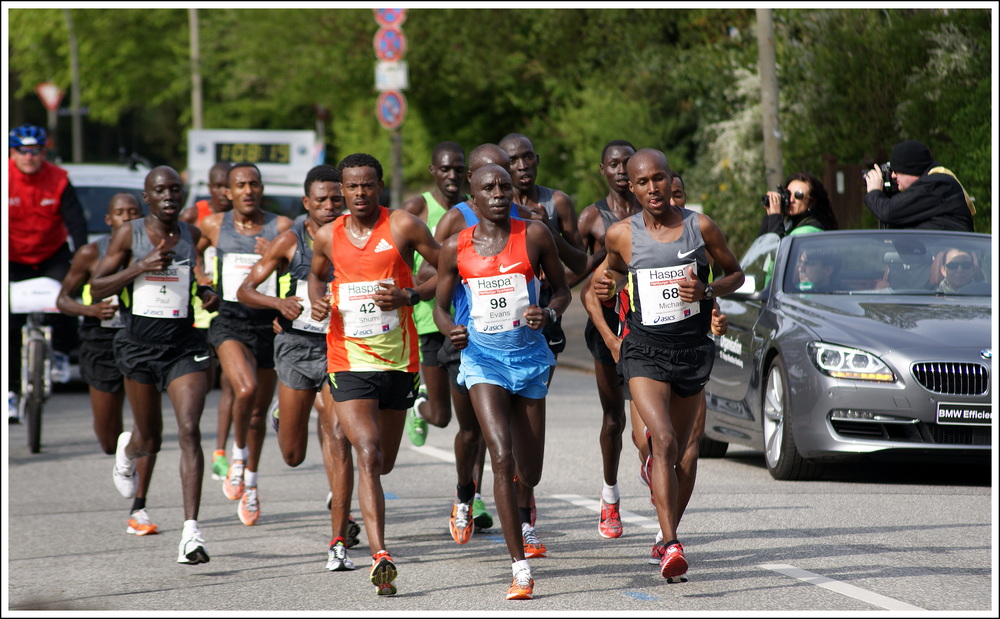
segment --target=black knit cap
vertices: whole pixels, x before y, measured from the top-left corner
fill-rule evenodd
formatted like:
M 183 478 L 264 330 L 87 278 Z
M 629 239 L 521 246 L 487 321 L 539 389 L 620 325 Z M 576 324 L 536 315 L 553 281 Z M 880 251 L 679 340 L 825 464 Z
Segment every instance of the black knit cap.
M 933 166 L 934 162 L 926 145 L 916 140 L 908 140 L 896 144 L 893 148 L 890 159 L 890 163 L 892 170 L 898 173 L 920 176 Z

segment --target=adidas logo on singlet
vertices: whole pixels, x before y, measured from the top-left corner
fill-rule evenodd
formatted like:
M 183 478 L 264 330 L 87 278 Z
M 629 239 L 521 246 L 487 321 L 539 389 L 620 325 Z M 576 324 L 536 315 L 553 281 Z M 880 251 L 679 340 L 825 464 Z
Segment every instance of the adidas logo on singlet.
M 389 244 L 385 238 L 379 240 L 379 242 L 374 249 L 374 253 L 379 253 L 385 251 L 391 250 L 393 247 Z

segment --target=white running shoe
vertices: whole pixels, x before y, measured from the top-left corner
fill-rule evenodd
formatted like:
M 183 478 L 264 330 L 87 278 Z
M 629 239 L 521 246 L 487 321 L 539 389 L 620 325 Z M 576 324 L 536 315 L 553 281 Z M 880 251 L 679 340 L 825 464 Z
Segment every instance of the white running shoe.
M 122 432 L 118 438 L 115 458 L 116 461 L 113 467 L 113 481 L 117 489 L 121 495 L 127 498 L 131 498 L 135 496 L 138 484 L 138 479 L 136 473 L 135 459 L 129 459 L 125 454 L 125 449 L 131 437 L 131 432 Z M 123 471 L 118 465 L 118 459 L 128 460 L 128 466 Z
M 325 567 L 330 571 L 347 571 L 354 570 L 355 566 L 353 562 L 347 555 L 347 550 L 343 541 L 338 540 L 338 542 L 330 546 L 328 552 L 328 562 Z
M 210 560 L 199 530 L 195 530 L 189 534 L 185 534 L 179 545 L 178 563 L 196 565 L 202 563 L 208 563 Z

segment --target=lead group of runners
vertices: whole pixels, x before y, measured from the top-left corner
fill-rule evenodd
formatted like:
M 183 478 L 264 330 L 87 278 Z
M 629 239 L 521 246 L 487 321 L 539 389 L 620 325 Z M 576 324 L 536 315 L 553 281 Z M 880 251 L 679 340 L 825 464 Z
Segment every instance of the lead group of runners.
M 182 214 L 182 185 L 177 171 L 163 165 L 147 174 L 143 196 L 150 209 L 145 218 L 132 196 L 117 194 L 107 206 L 111 235 L 78 250 L 58 301 L 63 313 L 82 316 L 81 370 L 91 389 L 95 431 L 106 454 L 114 453 L 113 482 L 123 496 L 133 498 L 126 531 L 140 536 L 159 532 L 145 510 L 151 472 L 163 438 L 161 394 L 166 391 L 177 417 L 185 514 L 177 562 L 194 565 L 211 560 L 197 522 L 204 469 L 200 421 L 216 362 L 225 377 L 219 430 L 227 435 L 231 409 L 233 444 L 227 460 L 223 434 L 214 455 L 214 472 L 244 525 L 254 525 L 262 515 L 258 468 L 269 416 L 287 465 L 304 462 L 311 410 L 319 411 L 318 432 L 330 489 L 331 538 L 325 567 L 332 571 L 354 570 L 347 549 L 358 544 L 360 528 L 350 514 L 356 466 L 359 504 L 372 560 L 369 577 L 378 595 L 395 595 L 397 568 L 385 543 L 385 502 L 380 477 L 392 471 L 404 431 L 417 446 L 425 442 L 430 425 L 445 427 L 454 411 L 459 424 L 455 442 L 457 484 L 448 527 L 459 545 L 494 523 L 480 495 L 484 458 L 488 452 L 494 477 L 493 497 L 513 569 L 506 599 L 532 599 L 535 582 L 527 559 L 547 556 L 535 529 L 534 488 L 541 478 L 545 439 L 545 397 L 565 338 L 560 323 L 576 284 L 589 315 L 586 340 L 593 355 L 604 419 L 600 439 L 604 477 L 598 533 L 608 539 L 622 536 L 617 478 L 626 398 L 631 399 L 632 435 L 660 525 L 649 559 L 669 582 L 686 582 L 687 562 L 676 529 L 694 484 L 697 444 L 704 422 L 704 390 L 715 354 L 710 331 L 723 334 L 727 323 L 713 302 L 742 284 L 743 272 L 712 219 L 686 209 L 683 185 L 661 152 L 616 140 L 604 147 L 600 168 L 609 186 L 608 196 L 577 215 L 567 194 L 535 184 L 539 159 L 528 137 L 512 133 L 496 144 L 482 144 L 468 154 L 451 141 L 434 149 L 430 170 L 436 187 L 395 210 L 379 205 L 383 184 L 381 163 L 362 152 L 311 170 L 304 182 L 304 215 L 297 221 L 262 210 L 264 184 L 253 163 L 221 164 L 212 169 L 213 200 Z M 122 385 L 134 417 L 131 429 L 123 429 Z M 460 191 L 467 178 L 472 196 Z

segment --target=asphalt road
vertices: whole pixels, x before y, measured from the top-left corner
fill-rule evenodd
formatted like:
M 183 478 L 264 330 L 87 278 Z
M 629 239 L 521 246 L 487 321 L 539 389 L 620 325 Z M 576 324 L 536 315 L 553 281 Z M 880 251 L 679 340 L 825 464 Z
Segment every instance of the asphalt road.
M 657 528 L 647 489 L 637 479 L 638 457 L 626 437 L 620 480 L 626 535 L 607 541 L 597 535 L 601 478 L 598 442 L 600 412 L 582 332 L 578 301 L 574 301 L 566 326 L 570 342 L 550 393 L 545 473 L 537 491 L 538 533 L 549 549 L 548 558 L 532 560 L 536 600 L 508 603 L 503 597 L 510 580 L 509 561 L 498 526 L 461 547 L 452 541 L 447 526 L 455 480 L 451 454 L 455 428 L 431 429 L 426 446 L 415 448 L 404 438 L 395 470 L 384 479 L 387 501 L 387 545 L 399 567 L 398 596 L 377 598 L 367 576 L 369 550 L 366 539 L 349 553 L 360 569 L 334 574 L 324 569 L 331 528 L 324 506 L 327 489 L 315 437 L 307 461 L 293 470 L 281 461 L 273 434 L 266 439 L 260 475 L 261 521 L 251 528 L 238 523 L 236 510 L 206 469 L 200 523 L 212 562 L 194 567 L 175 563 L 182 519 L 175 423 L 165 398 L 165 438 L 146 507 L 162 533 L 141 538 L 124 534 L 130 501 L 117 494 L 109 476 L 114 458 L 101 454 L 91 428 L 89 401 L 83 391 L 57 393 L 46 410 L 42 453 L 28 453 L 23 425 L 5 428 L 4 538 L 4 614 L 14 616 L 28 610 L 208 613 L 316 613 L 455 614 L 508 612 L 656 614 L 803 612 L 818 614 L 881 611 L 943 611 L 964 615 L 997 616 L 995 505 L 988 466 L 869 463 L 840 467 L 819 482 L 778 482 L 769 477 L 759 452 L 734 447 L 725 459 L 701 461 L 697 486 L 680 530 L 690 564 L 690 583 L 668 585 L 646 560 Z M 212 391 L 202 425 L 204 450 L 209 455 L 214 444 L 216 391 Z M 492 476 L 486 472 L 486 504 L 492 509 Z

